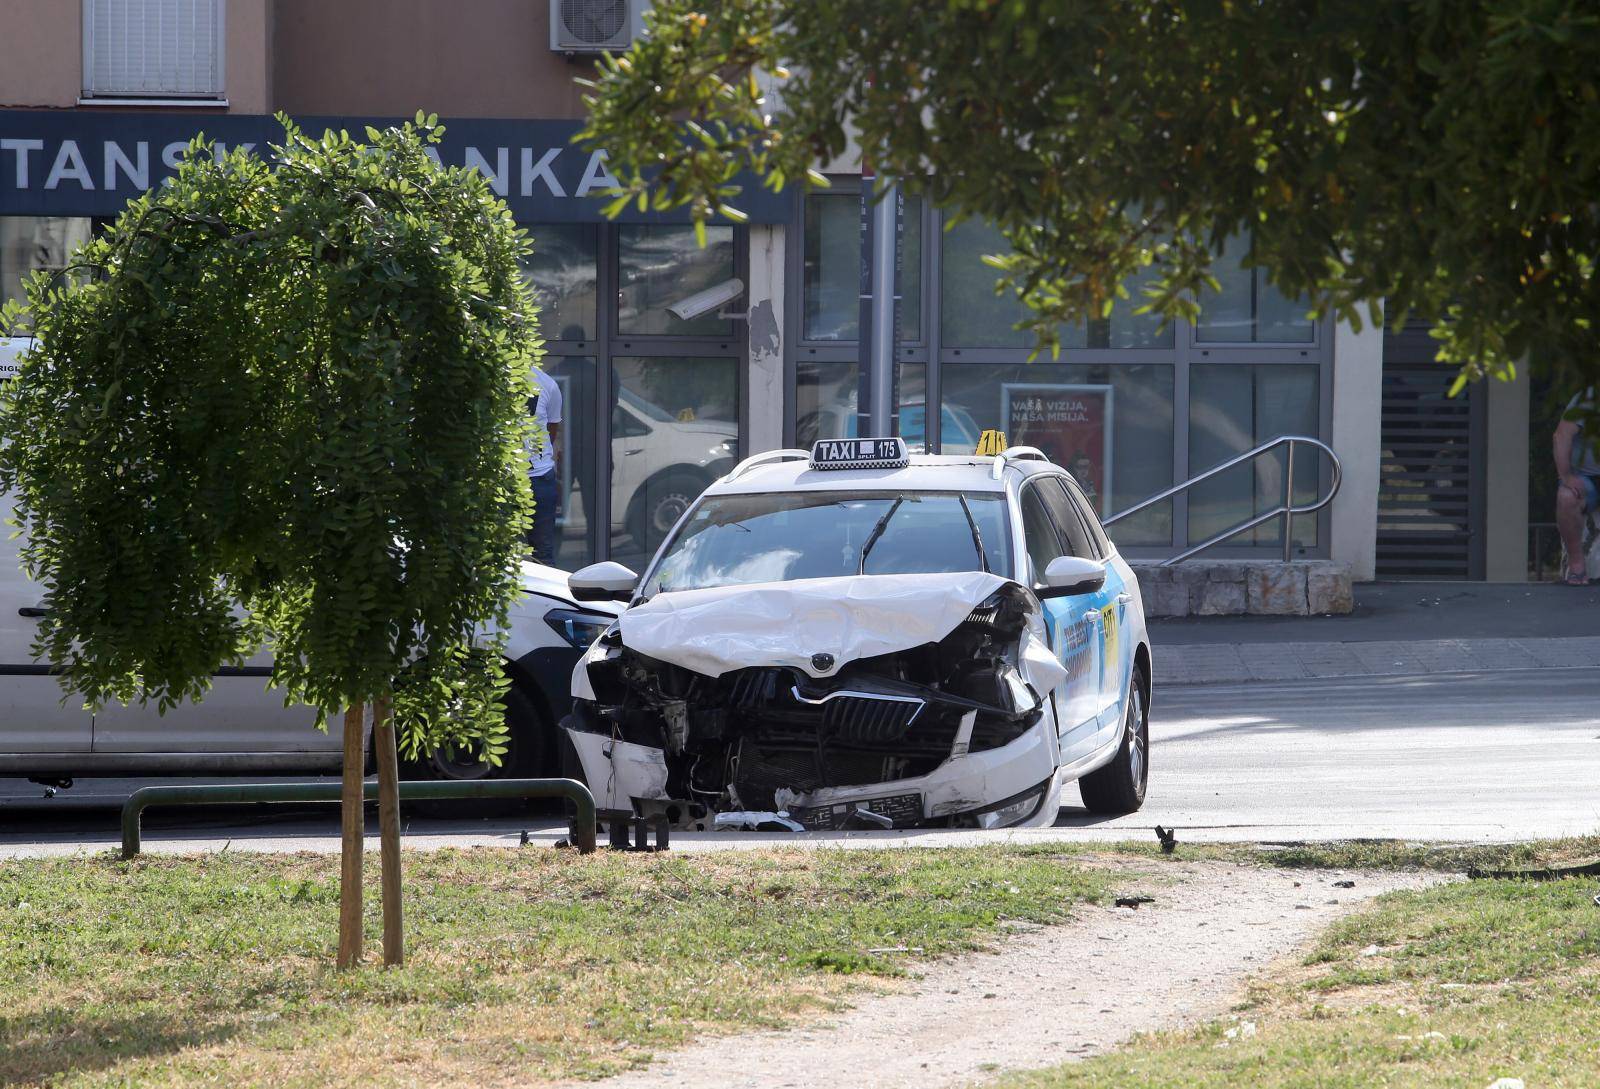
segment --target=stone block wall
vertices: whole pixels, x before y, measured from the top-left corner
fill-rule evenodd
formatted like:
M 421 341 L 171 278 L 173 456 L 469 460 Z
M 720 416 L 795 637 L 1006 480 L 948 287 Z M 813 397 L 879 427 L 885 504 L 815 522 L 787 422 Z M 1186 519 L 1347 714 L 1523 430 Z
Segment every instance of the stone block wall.
M 1351 613 L 1354 605 L 1349 567 L 1327 560 L 1306 560 L 1289 562 L 1189 560 L 1170 567 L 1134 563 L 1147 617 L 1254 615 L 1315 615 Z

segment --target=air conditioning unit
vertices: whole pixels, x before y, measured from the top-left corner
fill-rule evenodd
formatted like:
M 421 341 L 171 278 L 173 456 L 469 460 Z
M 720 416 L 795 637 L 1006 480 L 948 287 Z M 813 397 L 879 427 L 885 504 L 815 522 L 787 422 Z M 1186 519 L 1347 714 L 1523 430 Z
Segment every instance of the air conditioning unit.
M 571 54 L 627 50 L 643 32 L 643 13 L 650 0 L 549 0 L 551 50 Z

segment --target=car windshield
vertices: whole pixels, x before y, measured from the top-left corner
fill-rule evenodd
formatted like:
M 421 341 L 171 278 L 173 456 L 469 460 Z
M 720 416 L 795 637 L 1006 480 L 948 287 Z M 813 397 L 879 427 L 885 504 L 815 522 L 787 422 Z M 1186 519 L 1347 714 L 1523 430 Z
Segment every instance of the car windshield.
M 703 500 L 667 547 L 645 593 L 845 575 L 988 571 L 1010 577 L 1010 536 L 1005 499 L 1000 492 L 867 491 L 811 491 L 710 496 Z

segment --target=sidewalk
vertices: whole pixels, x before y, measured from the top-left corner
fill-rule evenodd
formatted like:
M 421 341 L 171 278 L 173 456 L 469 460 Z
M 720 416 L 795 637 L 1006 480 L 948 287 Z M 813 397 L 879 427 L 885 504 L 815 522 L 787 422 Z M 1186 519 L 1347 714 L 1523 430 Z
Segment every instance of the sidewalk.
M 1600 694 L 1600 586 L 1578 589 L 1552 584 L 1412 582 L 1358 584 L 1355 588 L 1356 609 L 1350 616 L 1187 618 L 1149 621 L 1157 679 L 1162 684 L 1231 684 L 1270 680 L 1586 667 L 1596 668 L 1596 691 Z

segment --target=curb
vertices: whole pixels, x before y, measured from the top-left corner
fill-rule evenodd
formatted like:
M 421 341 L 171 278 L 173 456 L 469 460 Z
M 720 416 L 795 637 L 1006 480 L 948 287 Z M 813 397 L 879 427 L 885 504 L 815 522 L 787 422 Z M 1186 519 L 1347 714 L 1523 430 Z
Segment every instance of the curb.
M 1448 673 L 1600 667 L 1600 637 L 1575 638 L 1467 639 L 1462 640 L 1274 643 L 1154 646 L 1155 672 L 1161 685 L 1202 685 L 1373 676 L 1422 675 Z

